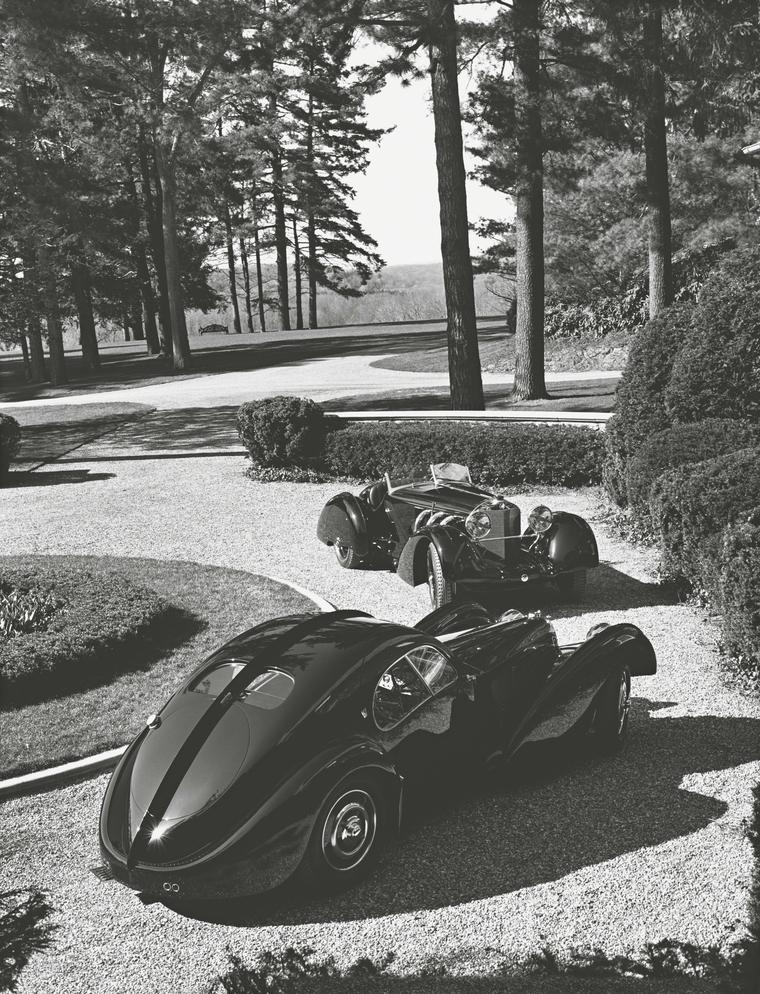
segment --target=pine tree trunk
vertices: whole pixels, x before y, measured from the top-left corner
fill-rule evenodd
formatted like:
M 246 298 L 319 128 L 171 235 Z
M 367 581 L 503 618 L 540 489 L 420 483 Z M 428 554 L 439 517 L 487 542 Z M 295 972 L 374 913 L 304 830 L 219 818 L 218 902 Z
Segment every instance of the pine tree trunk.
M 296 306 L 296 328 L 301 331 L 304 327 L 302 303 L 302 295 L 301 258 L 296 219 L 293 218 L 292 223 L 294 254 L 294 274 Z
M 190 352 L 185 319 L 183 293 L 181 285 L 179 249 L 176 218 L 176 184 L 174 164 L 158 141 L 155 147 L 157 165 L 161 190 L 164 252 L 164 259 L 171 326 L 172 360 L 175 371 L 183 371 L 191 368 Z
M 30 359 L 29 346 L 27 342 L 26 334 L 22 331 L 19 340 L 21 346 L 24 369 L 25 382 L 30 382 L 32 378 L 31 364 Z
M 515 0 L 513 9 L 515 62 L 514 66 L 516 170 L 515 198 L 516 212 L 516 315 L 514 396 L 519 399 L 536 399 L 546 397 L 544 362 L 544 283 L 542 130 L 540 96 L 539 0 Z
M 254 326 L 252 314 L 252 304 L 250 286 L 250 274 L 247 250 L 245 239 L 241 234 L 239 241 L 241 264 L 244 285 L 245 303 L 248 333 L 254 334 Z
M 35 315 L 30 316 L 27 327 L 30 349 L 30 360 L 31 382 L 42 382 L 48 379 L 45 366 L 44 349 L 42 341 L 39 316 Z
M 151 278 L 142 237 L 141 206 L 131 162 L 126 159 L 125 164 L 133 210 L 132 236 L 133 240 L 131 255 L 134 262 L 142 307 L 142 320 L 144 328 L 148 354 L 153 355 L 159 354 L 161 350 L 155 316 L 156 305 Z M 148 191 L 147 202 L 150 206 L 150 215 L 154 214 L 150 201 L 150 192 Z M 147 229 L 150 240 L 150 221 L 148 217 Z
M 318 328 L 318 312 L 316 260 L 317 246 L 315 217 L 310 208 L 307 218 L 307 239 L 308 261 L 307 269 L 308 285 L 308 325 L 310 329 Z
M 286 225 L 284 199 L 282 158 L 279 146 L 273 151 L 271 158 L 272 182 L 272 193 L 274 209 L 274 228 L 276 255 L 278 296 L 281 330 L 290 330 L 289 298 Z M 274 118 L 276 111 L 276 97 L 272 96 L 270 100 L 270 110 Z
M 447 316 L 451 409 L 482 410 L 484 406 L 475 310 L 472 267 L 470 252 L 460 108 L 457 75 L 457 33 L 453 0 L 428 0 L 428 11 L 431 29 L 430 68 L 434 121 L 443 271 Z
M 131 308 L 131 324 L 133 331 L 133 338 L 137 341 L 145 341 L 145 332 L 143 322 L 143 312 L 140 299 L 137 296 L 132 303 Z
M 153 355 L 160 354 L 161 348 L 156 321 L 156 313 L 157 305 L 144 248 L 141 243 L 134 247 L 133 252 L 143 309 L 143 320 L 148 354 Z
M 317 252 L 316 219 L 312 200 L 309 194 L 306 203 L 307 225 L 307 254 L 308 310 L 308 325 L 310 329 L 318 328 L 317 274 L 316 257 Z M 313 95 L 310 90 L 308 98 L 307 129 L 306 142 L 306 160 L 308 168 L 312 168 L 314 160 L 313 140 L 314 130 L 313 122 L 314 114 L 314 106 Z M 313 72 L 313 63 L 310 63 L 310 71 Z
M 74 265 L 72 271 L 72 285 L 78 316 L 80 332 L 80 341 L 86 366 L 91 372 L 100 368 L 100 361 L 91 294 L 91 280 L 89 271 L 86 265 L 80 263 Z
M 672 302 L 673 296 L 671 224 L 665 110 L 665 86 L 662 57 L 662 0 L 647 0 L 643 24 L 645 64 L 645 146 L 649 249 L 649 317 L 654 317 Z
M 67 383 L 68 379 L 65 361 L 64 349 L 55 274 L 51 268 L 49 251 L 43 244 L 38 251 L 38 263 L 42 281 L 44 297 L 44 310 L 47 328 L 48 345 L 50 358 L 51 383 L 56 386 Z
M 132 337 L 130 327 L 130 321 L 128 313 L 125 311 L 122 315 L 122 324 L 124 335 L 124 339 L 126 343 L 132 340 Z
M 262 333 L 266 332 L 263 279 L 259 233 L 259 219 L 255 191 L 255 186 L 252 192 L 252 197 L 251 201 L 253 220 L 254 248 L 257 283 L 257 301 L 260 329 Z
M 151 166 L 145 140 L 142 136 L 139 143 L 140 165 L 144 207 L 151 248 L 151 254 L 158 286 L 158 310 L 161 333 L 161 349 L 168 358 L 171 354 L 171 323 L 164 256 L 163 225 L 163 212 L 160 185 L 156 182 L 156 194 L 154 200 L 151 177 Z
M 223 204 L 223 213 L 225 229 L 230 297 L 233 310 L 233 325 L 235 334 L 242 334 L 239 304 L 237 296 L 236 273 L 236 262 L 235 258 L 233 234 L 228 202 L 225 197 Z

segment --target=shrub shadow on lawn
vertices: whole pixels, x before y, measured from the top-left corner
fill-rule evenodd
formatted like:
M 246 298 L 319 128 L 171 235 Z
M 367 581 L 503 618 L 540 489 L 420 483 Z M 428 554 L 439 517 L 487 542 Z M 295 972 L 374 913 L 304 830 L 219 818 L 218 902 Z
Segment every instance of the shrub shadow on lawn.
M 572 749 L 555 747 L 516 762 L 509 777 L 474 778 L 468 770 L 454 787 L 447 769 L 448 783 L 423 794 L 410 792 L 407 829 L 399 840 L 393 840 L 370 877 L 352 889 L 332 897 L 308 896 L 288 889 L 245 901 L 185 908 L 183 913 L 213 921 L 248 926 L 350 921 L 445 907 L 488 898 L 558 880 L 581 869 L 700 831 L 728 810 L 725 802 L 682 786 L 684 777 L 697 773 L 729 769 L 760 759 L 760 720 L 742 718 L 668 717 L 669 705 L 634 698 L 630 738 L 621 756 L 603 759 L 592 752 L 590 737 Z
M 108 684 L 120 675 L 148 670 L 169 651 L 184 645 L 208 627 L 208 622 L 185 610 L 172 605 L 145 631 L 133 632 L 120 643 L 100 646 L 96 656 L 82 660 L 77 669 L 71 668 L 60 674 L 36 675 L 11 686 L 3 686 L 1 713 L 52 700 L 64 700 L 70 696 Z

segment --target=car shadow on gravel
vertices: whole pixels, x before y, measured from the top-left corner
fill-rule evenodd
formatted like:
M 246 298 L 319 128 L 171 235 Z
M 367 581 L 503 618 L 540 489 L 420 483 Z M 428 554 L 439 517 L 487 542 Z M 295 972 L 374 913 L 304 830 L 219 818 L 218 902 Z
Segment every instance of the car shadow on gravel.
M 587 738 L 574 749 L 558 748 L 519 762 L 507 777 L 489 778 L 468 776 L 422 795 L 410 793 L 406 832 L 388 846 L 370 877 L 350 890 L 327 897 L 306 897 L 286 889 L 251 900 L 183 909 L 183 913 L 221 923 L 252 926 L 350 921 L 437 908 L 485 899 L 553 881 L 587 867 L 698 832 L 723 815 L 728 805 L 717 797 L 703 795 L 682 782 L 690 775 L 733 768 L 760 759 L 760 719 L 668 716 L 672 706 L 634 698 L 630 737 L 622 754 L 612 758 L 595 756 Z
M 470 588 L 460 584 L 460 599 L 480 601 L 493 611 L 498 612 L 513 608 L 525 611 L 539 610 L 553 618 L 570 618 L 592 611 L 596 613 L 606 610 L 615 611 L 673 604 L 678 600 L 675 588 L 666 584 L 643 582 L 617 569 L 612 564 L 602 562 L 597 568 L 589 570 L 587 576 L 587 588 L 584 594 L 578 598 L 562 595 L 552 583 L 529 584 L 493 595 L 486 596 L 474 586 Z

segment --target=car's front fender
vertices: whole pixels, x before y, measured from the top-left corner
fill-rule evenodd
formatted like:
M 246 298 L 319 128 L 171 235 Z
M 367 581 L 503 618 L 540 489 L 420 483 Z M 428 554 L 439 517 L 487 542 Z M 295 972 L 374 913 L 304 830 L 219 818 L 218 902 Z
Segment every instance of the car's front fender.
M 599 562 L 598 549 L 594 534 L 588 523 L 578 515 L 563 511 L 556 511 L 553 516 L 553 522 L 547 536 L 548 548 L 548 555 L 555 569 L 560 572 L 568 570 L 588 568 L 598 566 Z
M 426 550 L 431 543 L 439 553 L 444 576 L 449 580 L 457 577 L 457 564 L 468 541 L 467 537 L 456 530 L 448 527 L 424 528 L 410 538 L 404 547 L 398 562 L 397 572 L 403 581 L 414 587 L 427 581 Z
M 369 554 L 369 539 L 366 516 L 362 501 L 349 492 L 343 492 L 330 499 L 324 506 L 319 518 L 317 528 L 317 538 L 328 546 L 338 542 L 345 547 L 353 549 L 357 556 L 363 558 Z

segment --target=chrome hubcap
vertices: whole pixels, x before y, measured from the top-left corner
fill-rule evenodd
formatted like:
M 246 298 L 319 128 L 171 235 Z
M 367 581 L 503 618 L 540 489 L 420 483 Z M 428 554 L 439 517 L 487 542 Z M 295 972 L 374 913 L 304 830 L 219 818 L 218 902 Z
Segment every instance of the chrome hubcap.
M 364 859 L 374 843 L 377 826 L 377 815 L 373 800 L 369 794 L 362 790 L 352 790 L 338 798 L 331 808 L 325 820 L 322 835 L 322 850 L 326 860 L 333 869 L 340 871 L 352 870 Z

